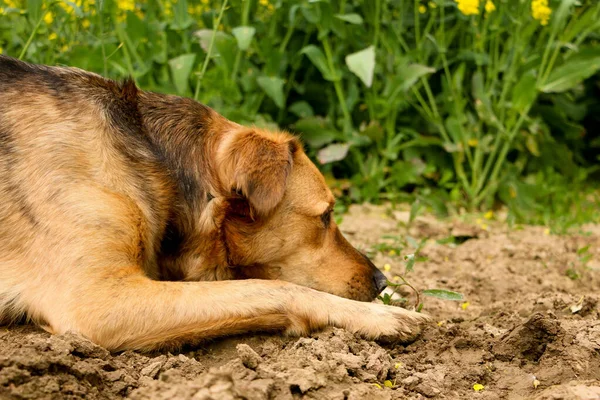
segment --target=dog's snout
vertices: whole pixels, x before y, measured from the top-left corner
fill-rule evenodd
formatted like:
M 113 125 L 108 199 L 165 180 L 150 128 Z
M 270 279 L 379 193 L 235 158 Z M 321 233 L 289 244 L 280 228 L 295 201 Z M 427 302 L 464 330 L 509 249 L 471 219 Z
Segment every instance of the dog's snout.
M 381 293 L 387 286 L 387 279 L 383 273 L 379 270 L 377 269 L 373 277 L 374 285 L 376 289 L 377 293 Z

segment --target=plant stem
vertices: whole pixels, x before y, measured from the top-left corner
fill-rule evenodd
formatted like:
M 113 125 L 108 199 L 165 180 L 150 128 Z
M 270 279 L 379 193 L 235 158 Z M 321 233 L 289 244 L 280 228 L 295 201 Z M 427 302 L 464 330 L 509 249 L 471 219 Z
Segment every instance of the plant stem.
M 374 24 L 375 28 L 373 41 L 373 45 L 376 49 L 377 48 L 379 39 L 380 27 L 381 17 L 380 19 L 381 9 L 381 0 L 375 0 L 375 15 Z
M 223 0 L 223 3 L 217 18 L 216 23 L 214 20 L 213 32 L 209 46 L 208 51 L 206 56 L 200 73 L 199 73 L 194 95 L 194 100 L 198 101 L 202 80 L 206 71 L 207 67 L 212 55 L 212 51 L 214 44 L 217 30 L 225 10 L 228 0 Z
M 415 308 L 417 308 L 420 303 L 420 295 L 419 291 L 402 276 L 399 276 L 403 283 L 399 284 L 392 282 L 388 281 L 388 286 L 392 287 L 397 288 L 404 286 L 408 286 L 409 287 L 415 292 L 417 300 L 416 303 Z M 396 289 L 394 289 L 394 293 L 396 293 Z
M 116 29 L 119 39 L 123 45 L 122 47 L 125 58 L 125 60 L 130 77 L 135 81 L 136 81 L 133 65 L 131 60 L 131 56 L 129 52 L 127 42 L 125 36 L 122 25 L 119 24 Z
M 38 30 L 47 13 L 51 11 L 50 10 L 46 10 L 46 11 L 42 13 L 34 28 L 29 37 L 18 58 L 20 60 L 22 60 L 25 55 L 26 52 Z
M 528 105 L 522 113 L 509 134 L 496 161 L 493 169 L 486 186 L 476 198 L 475 203 L 477 206 L 484 200 L 492 186 L 495 185 L 497 177 L 501 168 L 504 164 L 506 160 L 506 156 L 514 139 L 519 131 L 521 126 L 525 120 L 533 103 Z
M 238 48 L 231 76 L 231 80 L 234 81 L 236 80 L 238 72 L 242 54 L 242 50 Z M 244 8 L 242 13 L 242 17 L 241 26 L 248 26 L 250 4 L 252 0 L 243 0 L 244 4 Z
M 415 43 L 417 50 L 420 50 L 420 43 L 421 39 L 420 30 L 420 18 L 418 9 L 419 7 L 419 0 L 414 0 L 413 6 L 415 34 Z
M 344 119 L 344 131 L 346 132 L 352 129 L 352 122 L 351 118 L 346 102 L 341 83 L 341 80 L 336 71 L 335 67 L 332 53 L 328 38 L 326 37 L 322 39 L 323 45 L 328 63 L 331 74 L 335 76 L 334 85 L 335 91 L 342 110 L 343 115 Z
M 295 19 L 289 23 L 291 24 L 289 25 L 283 40 L 279 48 L 279 53 L 284 53 L 285 50 L 290 40 L 295 29 Z

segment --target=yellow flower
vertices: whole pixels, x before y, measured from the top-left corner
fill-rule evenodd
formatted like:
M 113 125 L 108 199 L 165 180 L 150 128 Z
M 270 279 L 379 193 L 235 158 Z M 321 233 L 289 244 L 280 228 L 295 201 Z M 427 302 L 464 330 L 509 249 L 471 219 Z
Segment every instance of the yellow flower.
M 53 32 L 49 34 L 48 39 L 52 41 L 57 39 L 58 36 L 57 35 L 55 32 Z
M 458 6 L 458 8 L 461 12 L 462 13 L 467 16 L 472 15 L 478 15 L 479 13 L 479 0 L 455 0 Z
M 478 139 L 472 138 L 474 139 L 469 139 L 467 143 L 469 147 L 476 147 L 478 144 Z
M 487 14 L 491 13 L 496 10 L 496 8 L 494 4 L 491 0 L 487 0 L 486 4 L 485 5 L 485 10 Z
M 205 7 L 201 4 L 198 4 L 194 6 L 190 5 L 188 7 L 188 13 L 193 16 L 196 15 L 201 15 L 204 10 Z
M 389 271 L 391 270 L 391 265 L 389 264 L 385 264 L 383 267 L 384 271 L 388 272 Z
M 426 13 L 427 9 L 427 7 L 423 5 L 420 5 L 418 9 L 419 13 L 423 14 Z
M 87 19 L 86 19 L 82 21 L 82 25 L 85 29 L 89 28 L 91 24 L 89 20 Z
M 127 11 L 134 11 L 135 9 L 135 0 L 119 0 L 118 2 L 118 6 L 120 10 Z
M 53 23 L 54 17 L 52 12 L 47 12 L 44 17 L 44 22 L 49 25 Z
M 259 4 L 263 6 L 267 6 L 269 4 L 269 0 L 259 0 Z
M 68 13 L 70 13 L 72 11 L 72 7 L 65 2 L 61 1 L 57 3 L 60 7 Z
M 478 392 L 484 389 L 484 385 L 478 383 L 473 385 L 473 390 L 477 392 Z
M 488 220 L 491 220 L 494 216 L 494 214 L 492 210 L 487 211 L 484 215 L 484 218 Z
M 4 48 L 0 47 L 0 54 L 3 54 L 3 49 Z
M 201 0 L 201 3 L 204 5 L 208 5 L 210 1 L 211 0 Z
M 533 18 L 539 21 L 541 25 L 547 25 L 552 11 L 548 6 L 548 0 L 532 0 L 531 7 L 532 14 Z
M 4 8 L 0 7 L 0 15 L 4 14 Z

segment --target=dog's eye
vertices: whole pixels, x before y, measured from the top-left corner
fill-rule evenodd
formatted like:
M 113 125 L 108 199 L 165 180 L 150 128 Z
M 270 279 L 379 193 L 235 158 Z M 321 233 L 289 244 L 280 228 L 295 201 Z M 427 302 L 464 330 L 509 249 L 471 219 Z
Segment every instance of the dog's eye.
M 329 209 L 322 214 L 321 215 L 321 219 L 326 228 L 327 227 L 330 225 L 331 217 L 333 211 L 330 209 Z

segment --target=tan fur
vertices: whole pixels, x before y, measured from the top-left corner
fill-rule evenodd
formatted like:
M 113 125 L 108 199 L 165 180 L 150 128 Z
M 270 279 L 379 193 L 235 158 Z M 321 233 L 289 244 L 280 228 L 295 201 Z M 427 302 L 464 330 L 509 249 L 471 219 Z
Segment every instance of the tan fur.
M 305 154 L 299 141 L 289 134 L 239 126 L 193 100 L 141 91 L 130 81 L 120 84 L 77 69 L 36 66 L 0 56 L 0 322 L 25 315 L 54 333 L 77 332 L 112 350 L 151 349 L 250 331 L 284 331 L 290 334 L 303 334 L 332 324 L 372 338 L 389 337 L 406 340 L 414 336 L 425 316 L 398 308 L 370 303 L 379 290 L 373 281 L 381 275 L 370 262 L 344 239 L 328 212 L 335 201 L 321 174 Z

